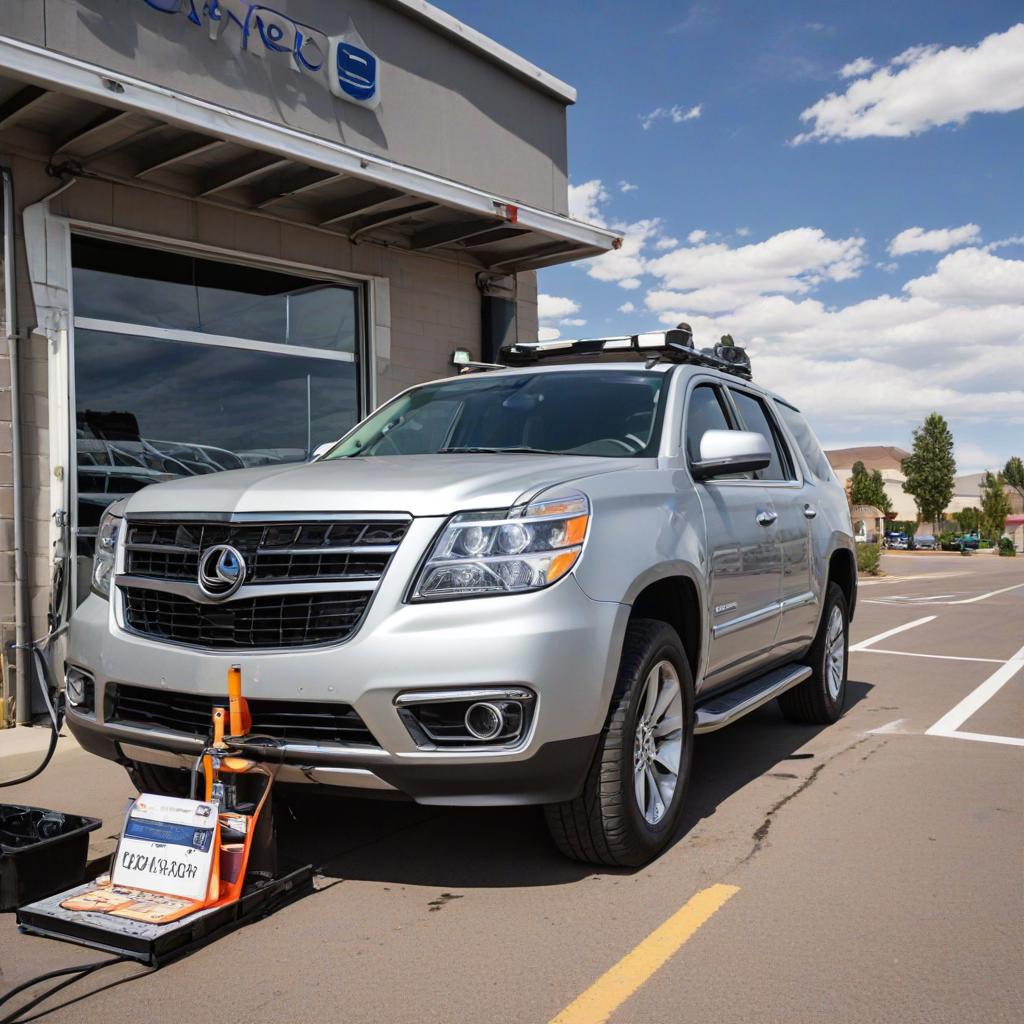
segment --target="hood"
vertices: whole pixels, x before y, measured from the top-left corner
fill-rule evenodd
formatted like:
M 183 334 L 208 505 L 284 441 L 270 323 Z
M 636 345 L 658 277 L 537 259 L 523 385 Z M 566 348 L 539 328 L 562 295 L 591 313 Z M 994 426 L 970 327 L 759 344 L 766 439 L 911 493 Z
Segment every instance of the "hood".
M 131 496 L 127 504 L 127 513 L 206 512 L 399 512 L 419 516 L 445 516 L 459 511 L 505 508 L 550 486 L 610 472 L 642 468 L 651 460 L 517 454 L 448 454 L 430 455 L 358 457 L 221 472 L 148 486 Z

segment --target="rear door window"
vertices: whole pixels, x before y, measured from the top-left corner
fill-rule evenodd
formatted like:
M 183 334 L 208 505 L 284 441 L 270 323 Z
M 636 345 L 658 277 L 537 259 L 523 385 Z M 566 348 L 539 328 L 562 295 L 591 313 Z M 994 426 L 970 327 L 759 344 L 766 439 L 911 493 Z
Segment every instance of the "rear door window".
M 756 396 L 731 387 L 730 392 L 746 430 L 759 433 L 767 440 L 772 454 L 771 462 L 765 469 L 754 474 L 755 478 L 764 481 L 788 481 L 796 478 L 791 461 L 779 431 L 775 425 L 764 401 Z

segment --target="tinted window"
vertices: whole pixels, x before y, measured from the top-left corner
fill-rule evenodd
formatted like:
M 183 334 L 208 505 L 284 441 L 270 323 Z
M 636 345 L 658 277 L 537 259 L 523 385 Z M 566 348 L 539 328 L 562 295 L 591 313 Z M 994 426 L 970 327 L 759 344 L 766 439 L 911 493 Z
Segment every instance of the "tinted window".
M 355 352 L 358 338 L 358 288 L 326 283 L 293 275 L 74 235 L 72 245 L 75 316 L 345 352 Z
M 785 404 L 776 402 L 776 407 L 795 440 L 803 455 L 809 470 L 818 480 L 831 481 L 833 476 L 830 465 L 808 423 L 800 413 Z
M 663 373 L 640 371 L 558 371 L 509 375 L 490 374 L 426 385 L 400 396 L 377 412 L 328 457 L 440 453 L 483 448 L 496 451 L 526 448 L 546 452 L 609 457 L 652 457 L 657 454 L 660 428 Z
M 719 396 L 718 389 L 710 385 L 698 385 L 691 394 L 686 424 L 686 448 L 690 462 L 700 461 L 700 443 L 704 433 L 708 430 L 729 430 L 730 426 Z
M 79 328 L 75 334 L 75 384 L 80 542 L 79 554 L 91 554 L 89 538 L 107 504 L 154 482 L 221 470 L 305 460 L 314 447 L 343 435 L 358 420 L 356 369 L 354 362 L 105 333 Z
M 769 413 L 763 401 L 745 392 L 730 389 L 746 430 L 759 433 L 766 439 L 772 452 L 772 460 L 767 468 L 755 474 L 755 478 L 767 481 L 773 481 L 794 479 L 787 455 L 776 430 L 773 428 Z

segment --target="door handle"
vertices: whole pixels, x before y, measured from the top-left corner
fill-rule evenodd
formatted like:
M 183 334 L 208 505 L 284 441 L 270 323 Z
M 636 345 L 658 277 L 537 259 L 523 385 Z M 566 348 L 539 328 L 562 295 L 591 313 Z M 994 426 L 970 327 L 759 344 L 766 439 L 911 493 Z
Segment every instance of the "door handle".
M 762 510 L 756 514 L 756 520 L 759 525 L 766 527 L 770 526 L 777 520 L 777 513 L 770 510 Z
M 816 517 L 817 513 L 817 509 L 809 504 L 805 504 L 803 508 L 803 512 L 804 516 L 808 519 L 812 519 Z

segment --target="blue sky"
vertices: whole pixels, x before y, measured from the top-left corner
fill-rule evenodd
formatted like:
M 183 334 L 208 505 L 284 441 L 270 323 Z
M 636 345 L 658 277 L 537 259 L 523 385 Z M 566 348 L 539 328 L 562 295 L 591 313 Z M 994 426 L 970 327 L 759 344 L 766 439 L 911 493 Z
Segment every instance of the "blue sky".
M 545 331 L 568 337 L 629 332 L 688 319 L 703 345 L 728 330 L 754 354 L 755 376 L 803 405 L 825 444 L 909 443 L 911 430 L 932 408 L 944 413 L 954 429 L 961 472 L 995 467 L 1024 450 L 1024 10 L 1015 2 L 710 3 L 521 1 L 513 7 L 475 0 L 441 0 L 445 9 L 578 88 L 580 100 L 569 112 L 569 161 L 573 213 L 618 228 L 627 240 L 621 253 L 540 274 Z

